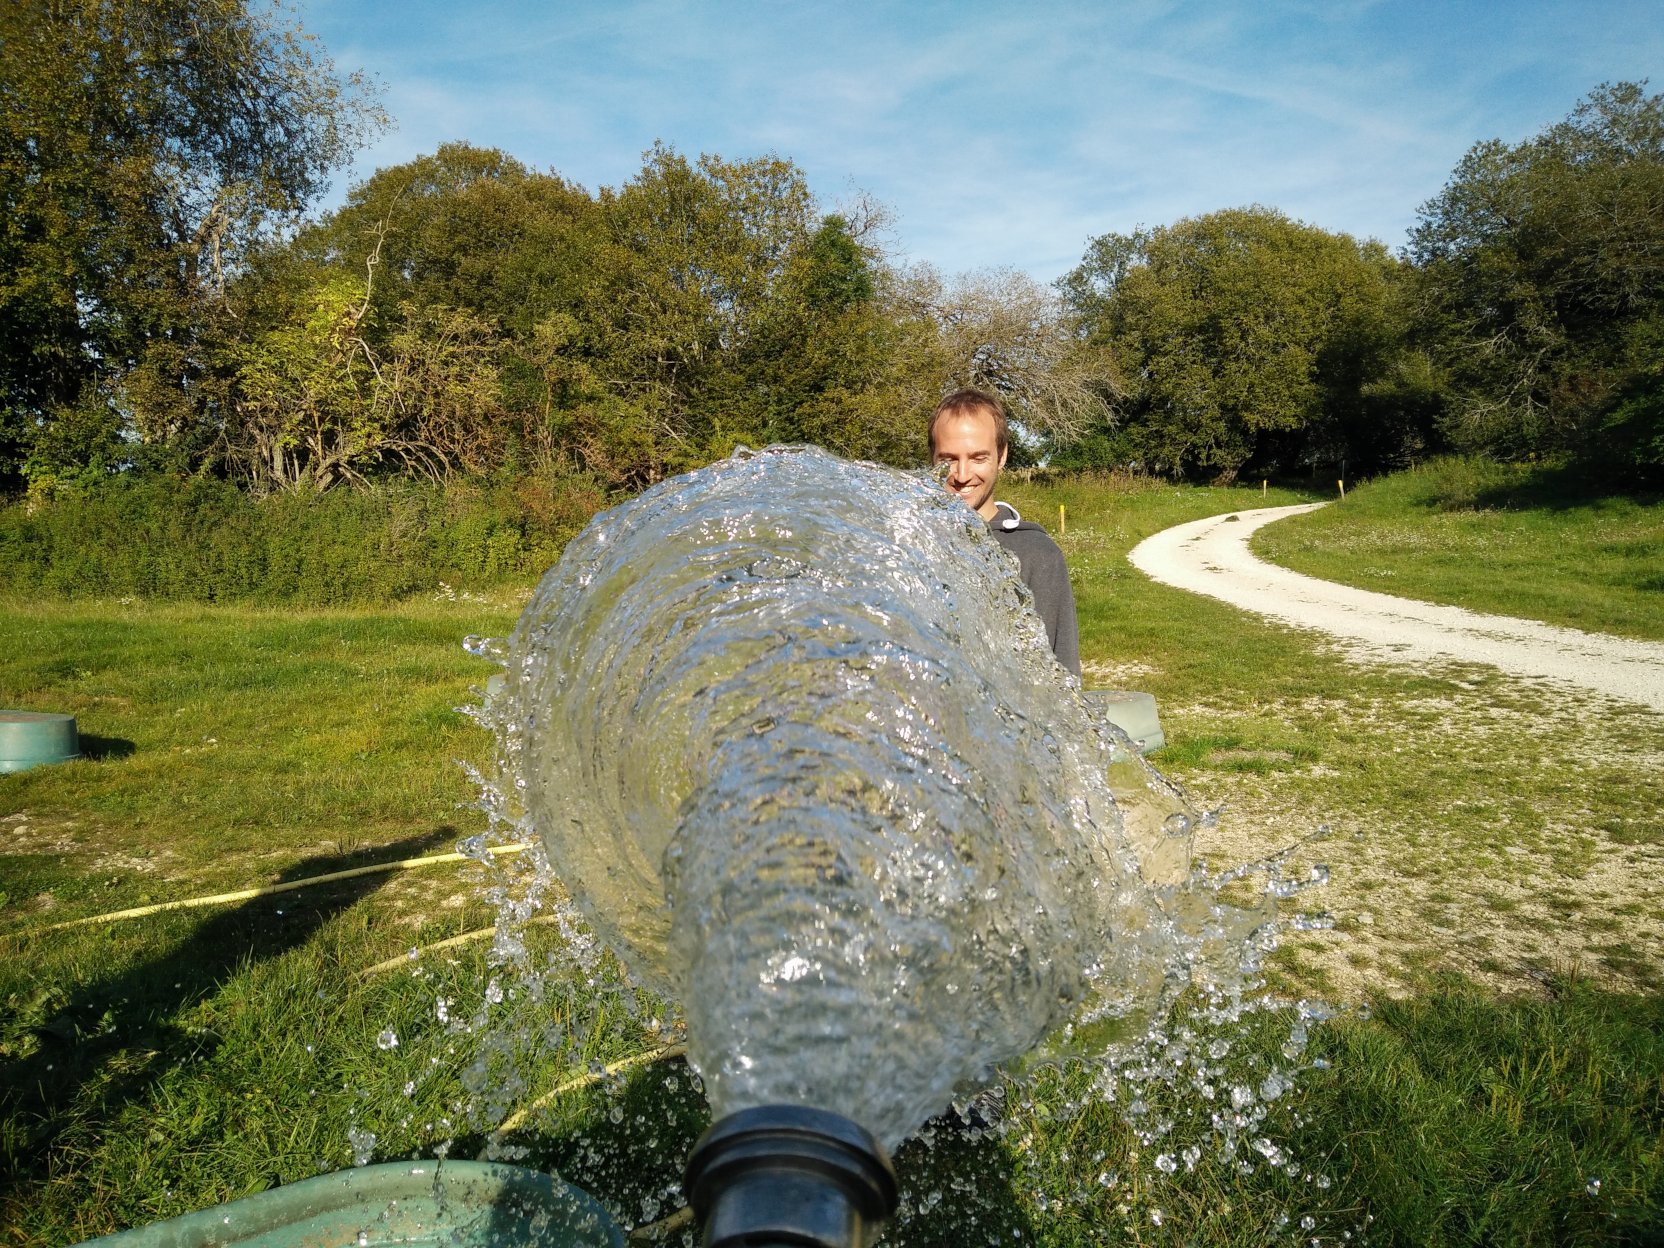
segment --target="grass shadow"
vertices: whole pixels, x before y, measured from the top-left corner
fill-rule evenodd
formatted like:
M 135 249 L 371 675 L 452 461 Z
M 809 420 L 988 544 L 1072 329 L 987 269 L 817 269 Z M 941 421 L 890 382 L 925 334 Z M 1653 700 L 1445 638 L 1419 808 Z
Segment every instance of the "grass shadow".
M 1545 994 L 1502 997 L 1454 976 L 1435 978 L 1413 996 L 1378 1001 L 1371 1018 L 1344 1021 L 1320 1032 L 1320 1047 L 1333 1073 L 1305 1088 L 1296 1151 L 1311 1159 L 1326 1157 L 1336 1172 L 1339 1202 L 1374 1214 L 1373 1239 L 1393 1243 L 1548 1243 L 1664 1245 L 1664 994 L 1615 991 L 1571 972 L 1545 977 Z
M 680 1057 L 634 1069 L 619 1080 L 566 1096 L 526 1126 L 499 1137 L 473 1133 L 454 1140 L 451 1155 L 499 1159 L 547 1171 L 593 1195 L 625 1229 L 662 1224 L 663 1236 L 643 1231 L 641 1242 L 674 1242 L 685 1219 L 673 1217 L 681 1206 L 682 1170 L 694 1144 L 711 1119 L 699 1082 Z
M 683 1205 L 682 1170 L 700 1134 L 710 1125 L 710 1111 L 698 1080 L 680 1058 L 636 1069 L 627 1078 L 576 1097 L 539 1123 L 496 1142 L 491 1154 L 553 1173 L 596 1197 L 632 1235 L 631 1243 L 679 1243 L 692 1218 Z M 901 1209 L 876 1242 L 894 1248 L 928 1248 L 947 1243 L 1038 1243 L 1017 1182 L 1017 1168 L 1010 1145 L 995 1131 L 956 1128 L 946 1118 L 935 1120 L 897 1150 L 894 1160 L 901 1192 Z M 482 1153 L 488 1137 L 475 1135 L 455 1140 L 452 1156 Z
M 82 757 L 91 761 L 103 761 L 128 758 L 136 752 L 136 746 L 133 741 L 123 738 L 81 733 L 78 738 Z
M 1510 470 L 1510 466 L 1497 464 L 1469 465 L 1451 460 L 1431 475 L 1436 486 L 1419 501 L 1428 510 L 1571 511 L 1610 501 L 1645 507 L 1659 503 L 1664 496 L 1655 488 L 1616 479 L 1595 465 L 1576 463 L 1536 465 L 1523 470 Z
M 926 1248 L 949 1243 L 1026 1244 L 1043 1242 L 1026 1210 L 1031 1198 L 1021 1189 L 1011 1145 L 995 1131 L 967 1130 L 945 1125 L 945 1119 L 937 1119 L 896 1151 L 895 1162 L 901 1189 L 901 1211 L 878 1241 L 893 1248 Z
M 53 1148 L 66 1122 L 90 1116 L 113 1122 L 177 1062 L 208 1057 L 218 1043 L 214 1037 L 188 1030 L 184 1015 L 251 964 L 276 958 L 306 943 L 324 924 L 378 890 L 390 876 L 378 873 L 270 897 L 259 897 L 217 913 L 195 926 L 188 936 L 148 957 L 69 987 L 57 982 L 39 986 L 30 1000 L 8 1000 L 13 1011 L 0 1046 L 0 1161 L 9 1182 L 45 1178 L 51 1169 Z M 304 880 L 370 862 L 406 858 L 454 841 L 456 829 L 444 825 L 365 854 L 312 856 L 283 870 L 276 883 Z M 98 941 L 98 935 L 76 933 L 62 938 Z M 87 961 L 97 967 L 101 950 L 93 950 Z

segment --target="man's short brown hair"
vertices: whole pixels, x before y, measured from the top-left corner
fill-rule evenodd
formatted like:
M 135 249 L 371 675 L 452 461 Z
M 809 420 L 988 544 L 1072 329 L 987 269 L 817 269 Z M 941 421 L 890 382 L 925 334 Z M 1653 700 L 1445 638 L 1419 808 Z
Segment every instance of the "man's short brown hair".
M 1006 452 L 1009 444 L 1008 422 L 1003 403 L 993 394 L 975 388 L 962 388 L 946 396 L 936 407 L 930 419 L 928 430 L 929 446 L 932 457 L 935 453 L 936 429 L 939 421 L 945 417 L 965 415 L 986 410 L 995 422 L 997 451 L 1003 456 Z

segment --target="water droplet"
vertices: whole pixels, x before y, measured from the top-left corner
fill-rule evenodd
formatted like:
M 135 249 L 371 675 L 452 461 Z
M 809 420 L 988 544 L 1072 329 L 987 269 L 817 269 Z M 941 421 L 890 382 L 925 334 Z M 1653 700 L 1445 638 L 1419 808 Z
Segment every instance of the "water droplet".
M 508 640 L 472 634 L 464 638 L 463 647 L 468 653 L 476 657 L 506 664 L 510 649 Z
M 355 1166 L 365 1166 L 372 1160 L 377 1139 L 376 1135 L 355 1125 L 348 1128 L 347 1135 Z

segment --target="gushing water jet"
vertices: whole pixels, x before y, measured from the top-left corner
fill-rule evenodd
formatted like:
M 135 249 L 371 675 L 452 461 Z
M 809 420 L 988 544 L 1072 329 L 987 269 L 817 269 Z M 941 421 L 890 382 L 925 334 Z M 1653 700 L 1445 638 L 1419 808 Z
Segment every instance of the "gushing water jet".
M 520 831 L 535 834 L 587 920 L 646 986 L 682 1004 L 691 1065 L 703 1076 L 717 1124 L 696 1151 L 688 1188 L 712 1226 L 729 1226 L 770 1182 L 808 1183 L 866 1228 L 882 1218 L 883 1151 L 1048 1036 L 1130 1033 L 1231 943 L 1217 921 L 1188 929 L 1174 920 L 1199 904 L 1182 893 L 1193 817 L 1181 799 L 1083 699 L 1078 684 L 1056 665 L 1010 560 L 972 512 L 929 480 L 803 448 L 770 448 L 668 481 L 595 520 L 544 579 L 504 649 L 504 682 L 483 713 L 500 737 L 500 799 Z

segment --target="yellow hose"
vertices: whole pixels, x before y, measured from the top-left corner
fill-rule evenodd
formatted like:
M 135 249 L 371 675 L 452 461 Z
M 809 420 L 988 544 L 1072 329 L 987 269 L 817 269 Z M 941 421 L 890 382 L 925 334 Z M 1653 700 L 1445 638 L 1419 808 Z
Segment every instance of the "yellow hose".
M 430 952 L 451 948 L 480 939 L 494 936 L 498 930 L 496 926 L 473 930 L 418 949 L 423 956 Z M 358 971 L 359 977 L 365 977 L 411 964 L 411 956 L 407 953 Z M 522 926 L 542 925 L 557 922 L 557 916 L 545 915 L 526 920 Z
M 562 1082 L 506 1119 L 493 1134 L 500 1137 L 522 1125 L 531 1113 L 547 1105 L 559 1095 L 591 1085 L 624 1070 L 659 1060 L 666 1060 L 683 1055 L 686 1045 L 675 1043 L 633 1055 L 606 1065 L 600 1071 L 589 1071 Z
M 632 1244 L 657 1242 L 689 1226 L 694 1220 L 694 1212 L 690 1205 L 682 1208 L 660 1220 L 632 1228 L 627 1235 L 627 1242 Z
M 36 930 L 46 932 L 57 931 L 87 925 L 142 917 L 165 911 L 234 902 L 291 891 L 313 885 L 355 878 L 371 874 L 468 860 L 470 855 L 453 852 L 444 854 L 365 866 L 268 886 L 209 896 L 171 901 L 52 924 Z M 529 847 L 527 843 L 517 842 L 489 848 L 492 855 L 507 855 L 521 852 Z
M 148 905 L 49 925 L 39 930 L 48 932 L 145 916 L 165 911 L 241 901 L 371 874 L 468 860 L 470 856 L 454 852 L 350 869 L 264 887 Z M 565 1080 L 505 1120 L 497 1130 L 498 1136 L 518 1128 L 531 1114 L 564 1093 L 586 1087 L 625 1070 L 659 1060 L 667 1060 L 683 1055 L 686 1046 L 676 1043 L 639 1053 Z M 496 926 L 470 931 L 423 948 L 425 952 L 453 947 L 497 933 Z M 366 976 L 408 963 L 408 954 L 366 968 L 358 974 Z M 512 855 L 530 848 L 525 842 L 489 847 L 493 855 Z M 525 925 L 555 923 L 555 916 L 539 916 Z M 665 1222 L 680 1225 L 675 1216 Z

